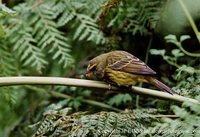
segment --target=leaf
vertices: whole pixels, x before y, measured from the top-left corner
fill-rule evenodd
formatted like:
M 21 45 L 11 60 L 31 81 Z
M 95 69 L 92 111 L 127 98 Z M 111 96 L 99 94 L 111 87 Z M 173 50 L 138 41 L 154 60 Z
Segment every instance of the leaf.
M 31 33 L 33 29 L 25 25 L 28 25 L 26 24 L 18 24 L 17 26 L 19 27 L 20 31 L 18 30 L 13 30 L 16 34 L 16 31 L 18 31 L 18 35 L 14 37 L 16 38 L 11 40 L 14 46 L 13 48 L 16 53 L 17 53 L 19 57 L 21 62 L 23 62 L 23 65 L 26 66 L 31 66 L 37 70 L 39 72 L 47 65 L 47 61 L 45 59 L 44 61 L 44 56 L 45 56 L 41 49 L 35 45 L 36 41 L 33 37 Z M 11 34 L 12 37 L 13 36 L 15 34 Z
M 77 111 L 78 109 L 81 105 L 81 101 L 80 100 L 84 99 L 80 96 L 73 99 L 70 99 L 69 103 L 68 104 L 69 106 L 76 109 Z
M 0 26 L 0 37 L 4 37 L 5 36 L 5 32 L 3 27 L 2 26 L 1 24 Z
M 188 72 L 190 74 L 194 74 L 195 70 L 194 68 L 190 66 L 182 65 L 181 67 L 176 70 L 179 72 L 179 73 L 183 71 L 186 72 Z
M 180 41 L 181 43 L 186 40 L 192 38 L 188 35 L 183 35 L 180 37 Z
M 52 4 L 49 0 L 49 3 L 43 4 L 36 8 L 35 13 L 32 18 L 31 23 L 32 26 L 34 26 L 33 35 L 35 35 L 35 39 L 36 39 L 38 43 L 37 43 L 40 48 L 49 50 L 48 51 L 48 53 L 52 55 L 51 58 L 54 60 L 58 60 L 58 63 L 62 65 L 63 68 L 65 68 L 73 64 L 74 60 L 72 56 L 70 55 L 71 49 L 70 51 L 71 46 L 68 39 L 58 28 L 57 24 L 54 19 L 58 16 L 54 14 L 57 9 L 58 11 L 58 8 L 60 13 L 61 12 L 63 11 L 63 7 L 61 10 L 58 7 L 62 6 L 60 5 L 62 4 L 54 5 L 55 3 L 53 2 Z M 57 7 L 55 8 L 54 6 L 59 6 Z
M 170 40 L 177 41 L 177 39 L 175 35 L 170 34 L 170 35 L 165 36 L 165 40 Z
M 159 55 L 164 56 L 166 51 L 164 50 L 151 49 L 150 52 L 152 55 Z
M 172 55 L 176 56 L 174 57 L 180 57 L 185 55 L 180 51 L 182 50 L 179 49 L 173 49 L 172 51 Z
M 89 90 L 85 90 L 81 92 L 81 95 L 85 97 L 87 97 L 91 96 L 91 91 Z
M 3 4 L 0 4 L 0 14 L 4 15 L 5 16 L 10 15 L 16 13 L 16 12 L 11 9 L 7 7 Z
M 176 35 L 173 35 L 171 34 L 164 37 L 164 38 L 167 43 L 172 43 L 176 45 L 180 45 L 181 44 L 177 39 Z
M 172 108 L 177 116 L 181 117 L 182 118 L 186 117 L 190 114 L 184 109 L 179 107 L 174 105 L 173 107 L 172 105 Z
M 126 93 L 127 94 L 118 94 L 109 99 L 108 104 L 113 105 L 119 106 L 120 105 L 125 103 L 133 101 L 132 100 L 132 96 L 131 98 L 130 94 Z
M 88 41 L 92 41 L 96 43 L 97 44 L 101 44 L 105 43 L 105 39 L 102 32 L 99 29 L 97 25 L 95 20 L 89 16 L 88 15 L 80 14 L 76 13 L 77 19 L 77 20 L 79 23 L 79 25 L 76 30 L 74 34 L 73 39 L 75 40 L 77 39 L 81 41 L 83 40 Z

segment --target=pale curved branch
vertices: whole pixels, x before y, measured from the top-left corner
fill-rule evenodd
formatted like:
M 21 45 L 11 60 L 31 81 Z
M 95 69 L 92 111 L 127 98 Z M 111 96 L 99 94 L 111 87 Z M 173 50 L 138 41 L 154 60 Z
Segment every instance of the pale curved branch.
M 70 86 L 89 87 L 106 89 L 110 89 L 109 85 L 103 82 L 91 80 L 78 79 L 72 78 L 51 77 L 33 77 L 29 76 L 25 77 L 0 77 L 0 86 L 4 86 L 23 85 L 63 85 Z M 178 95 L 173 95 L 163 92 L 155 90 L 144 88 L 133 86 L 132 87 L 132 92 L 135 93 L 139 94 L 143 94 L 159 98 L 164 99 L 176 101 L 180 102 L 189 101 L 195 103 L 200 103 L 200 102 L 194 99 Z M 117 88 L 115 87 L 111 87 L 113 90 L 117 90 Z

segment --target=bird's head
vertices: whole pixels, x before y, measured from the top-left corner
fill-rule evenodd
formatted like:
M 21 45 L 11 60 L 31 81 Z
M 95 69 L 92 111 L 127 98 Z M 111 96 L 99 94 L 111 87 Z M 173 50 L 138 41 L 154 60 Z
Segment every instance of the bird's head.
M 102 55 L 96 57 L 89 61 L 89 62 L 86 73 L 86 77 L 90 79 L 98 78 L 102 78 L 104 74 L 104 70 L 106 65 L 106 54 L 102 54 Z

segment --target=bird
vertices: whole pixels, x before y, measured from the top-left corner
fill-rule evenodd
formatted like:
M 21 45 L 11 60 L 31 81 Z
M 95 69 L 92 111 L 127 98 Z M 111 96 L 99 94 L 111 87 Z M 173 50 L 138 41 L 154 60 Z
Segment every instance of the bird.
M 111 51 L 100 55 L 90 60 L 88 65 L 87 67 L 86 76 L 88 79 L 92 79 L 96 78 L 100 80 L 104 81 L 112 85 L 121 87 L 126 86 L 131 86 L 135 85 L 140 82 L 143 82 L 148 83 L 153 85 L 159 89 L 172 95 L 176 94 L 177 93 L 165 84 L 157 79 L 156 76 L 156 72 L 153 70 L 142 61 L 138 58 L 131 54 L 125 51 L 119 50 L 115 50 L 117 51 Z

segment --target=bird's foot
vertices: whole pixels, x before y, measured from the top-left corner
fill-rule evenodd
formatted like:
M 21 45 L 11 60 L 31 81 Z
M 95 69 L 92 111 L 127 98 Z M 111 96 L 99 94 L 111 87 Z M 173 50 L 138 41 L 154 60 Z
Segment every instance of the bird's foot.
M 132 88 L 132 85 L 125 85 L 123 86 L 119 86 L 119 89 L 124 90 L 128 90 L 129 92 Z
M 113 88 L 113 85 L 112 84 L 108 84 L 108 94 L 117 93 L 121 92 L 117 89 Z
M 125 91 L 130 91 L 132 89 L 132 85 L 125 85 L 121 86 L 117 86 L 116 85 L 117 89 L 114 88 L 113 90 L 112 84 L 108 84 L 108 88 L 110 92 L 111 91 L 115 90 L 116 92 Z
M 108 89 L 111 90 L 112 88 L 111 84 L 108 84 Z

